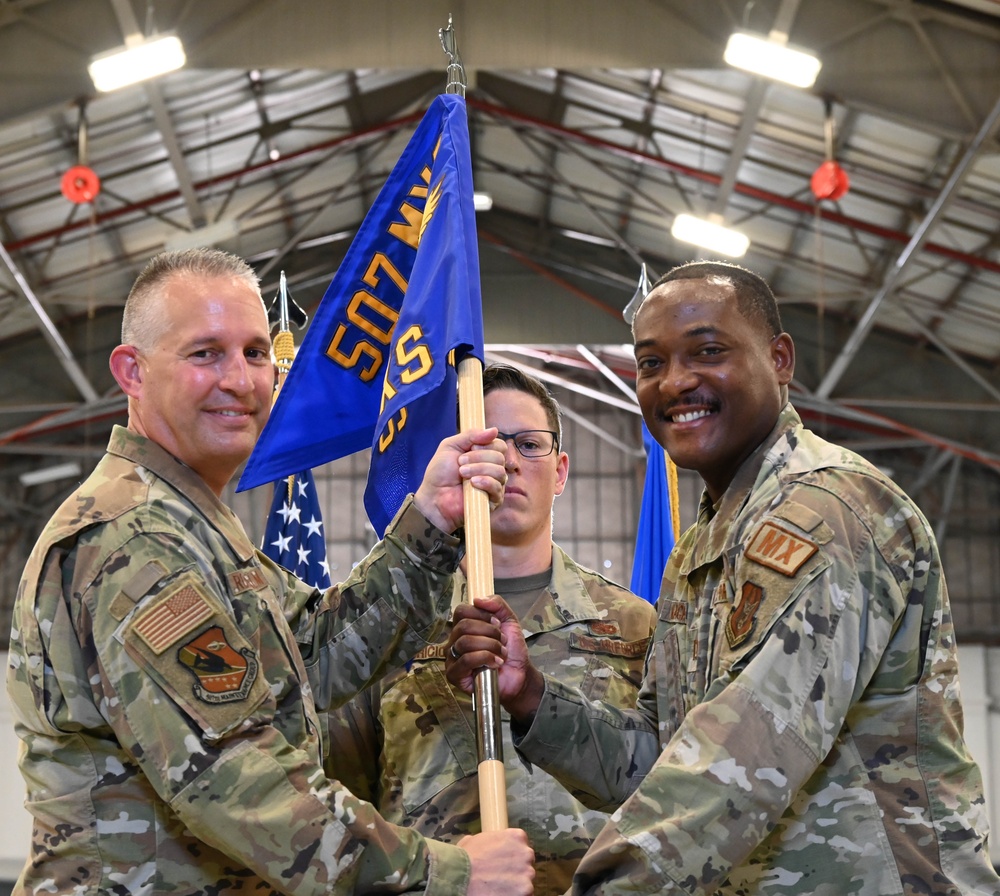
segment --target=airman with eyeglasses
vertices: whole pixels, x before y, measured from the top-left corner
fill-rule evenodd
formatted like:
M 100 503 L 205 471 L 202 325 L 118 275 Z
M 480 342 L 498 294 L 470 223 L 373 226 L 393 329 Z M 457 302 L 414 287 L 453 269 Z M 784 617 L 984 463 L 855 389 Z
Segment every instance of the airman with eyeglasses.
M 515 433 L 498 432 L 498 438 L 511 442 L 523 457 L 535 459 L 547 456 L 558 449 L 559 434 L 555 431 L 549 430 L 523 430 Z
M 576 563 L 552 539 L 553 504 L 566 485 L 569 460 L 562 444 L 559 406 L 540 381 L 519 369 L 504 365 L 490 365 L 483 374 L 485 419 L 506 443 L 504 501 L 490 515 L 495 590 L 516 609 L 528 633 L 528 644 L 534 664 L 626 708 L 636 700 L 648 638 L 656 622 L 653 607 L 624 589 Z M 479 830 L 479 801 L 476 771 L 464 758 L 475 755 L 475 726 L 470 698 L 446 680 L 446 655 L 455 646 L 450 641 L 425 649 L 405 672 L 389 677 L 331 718 L 329 772 L 358 795 L 374 803 L 388 819 L 449 841 Z M 529 774 L 517 759 L 506 724 L 503 731 L 509 824 L 526 829 L 536 856 L 535 896 L 554 896 L 568 890 L 579 857 L 605 821 L 603 814 L 587 810 L 563 787 L 537 767 Z M 455 574 L 453 607 L 465 602 L 467 589 L 464 574 Z

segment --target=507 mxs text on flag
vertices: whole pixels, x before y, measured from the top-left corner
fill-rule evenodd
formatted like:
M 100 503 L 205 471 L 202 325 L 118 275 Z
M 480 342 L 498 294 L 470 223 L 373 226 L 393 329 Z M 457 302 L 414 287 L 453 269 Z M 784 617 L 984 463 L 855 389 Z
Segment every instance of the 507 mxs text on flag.
M 320 305 L 237 489 L 251 488 L 372 446 L 372 456 L 365 505 L 371 522 L 380 536 L 409 491 L 414 491 L 440 439 L 456 431 L 456 361 L 470 354 L 482 359 L 483 330 L 469 141 L 464 97 L 441 94 L 432 103 L 368 213 Z

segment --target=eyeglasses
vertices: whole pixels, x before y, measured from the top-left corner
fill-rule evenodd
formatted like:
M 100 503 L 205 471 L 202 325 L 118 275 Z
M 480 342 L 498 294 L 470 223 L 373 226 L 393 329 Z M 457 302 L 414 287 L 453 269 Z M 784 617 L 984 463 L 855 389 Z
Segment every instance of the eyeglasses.
M 542 430 L 525 430 L 514 433 L 498 432 L 498 437 L 513 444 L 520 455 L 526 458 L 539 458 L 547 456 L 558 448 L 558 433 L 554 431 Z

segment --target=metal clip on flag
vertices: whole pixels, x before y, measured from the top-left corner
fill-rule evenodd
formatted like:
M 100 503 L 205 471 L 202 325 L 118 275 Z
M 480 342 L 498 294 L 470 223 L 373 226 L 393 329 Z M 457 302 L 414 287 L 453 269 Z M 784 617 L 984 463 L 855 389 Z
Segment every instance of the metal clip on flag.
M 474 710 L 475 714 L 481 823 L 483 832 L 506 829 L 508 824 L 497 672 L 484 667 L 476 673 L 474 681 Z M 466 481 L 464 489 L 468 595 L 470 600 L 491 595 L 494 591 L 489 502 L 486 494 Z M 458 366 L 459 418 L 461 429 L 485 428 L 485 417 L 481 360 L 471 355 L 460 360 Z M 447 26 L 439 31 L 442 46 L 449 59 L 446 93 L 465 96 L 467 83 L 466 75 L 458 50 L 451 15 Z

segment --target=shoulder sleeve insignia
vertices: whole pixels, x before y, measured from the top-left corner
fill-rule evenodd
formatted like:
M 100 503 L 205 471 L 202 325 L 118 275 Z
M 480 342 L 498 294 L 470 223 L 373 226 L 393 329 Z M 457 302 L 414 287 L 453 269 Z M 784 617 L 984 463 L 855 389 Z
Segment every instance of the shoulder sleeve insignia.
M 169 647 L 213 615 L 215 609 L 204 594 L 192 582 L 184 582 L 176 589 L 139 615 L 131 628 L 149 647 L 156 655 L 160 655 Z
M 226 703 L 245 699 L 248 695 L 258 672 L 258 662 L 252 650 L 245 647 L 238 651 L 230 645 L 225 632 L 221 626 L 213 626 L 180 647 L 178 651 L 178 659 L 195 677 L 194 694 L 202 700 L 211 703 Z
M 730 649 L 734 649 L 744 642 L 751 633 L 755 624 L 757 611 L 763 599 L 764 591 L 760 586 L 747 581 L 743 586 L 738 600 L 730 612 L 725 627 L 726 634 Z
M 768 520 L 763 524 L 753 537 L 745 552 L 745 556 L 749 559 L 789 577 L 795 576 L 804 563 L 818 550 L 816 544 Z

